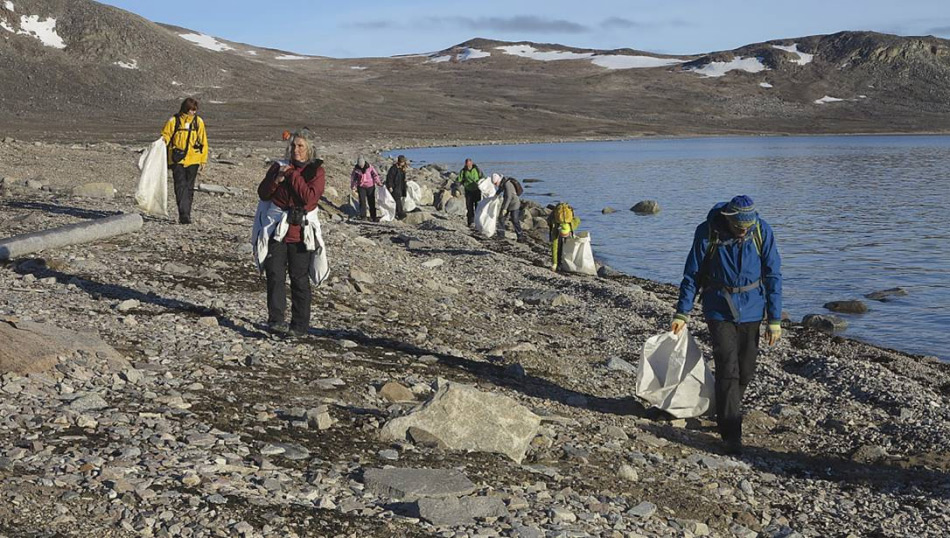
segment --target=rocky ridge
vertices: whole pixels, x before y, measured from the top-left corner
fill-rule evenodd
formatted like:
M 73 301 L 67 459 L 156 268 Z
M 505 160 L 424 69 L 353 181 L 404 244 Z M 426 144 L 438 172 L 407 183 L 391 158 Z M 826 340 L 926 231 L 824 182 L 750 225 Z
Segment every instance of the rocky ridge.
M 950 367 L 795 326 L 776 348 L 763 350 L 757 379 L 748 392 L 747 451 L 741 458 L 723 456 L 709 419 L 670 420 L 642 407 L 632 395 L 640 345 L 669 323 L 674 289 L 628 276 L 590 277 L 551 274 L 545 244 L 476 237 L 461 218 L 425 204 L 412 224 L 365 224 L 346 218 L 346 173 L 358 147 L 339 145 L 326 147 L 329 184 L 323 216 L 333 278 L 314 292 L 314 326 L 306 338 L 277 338 L 263 328 L 265 287 L 250 262 L 248 239 L 256 186 L 277 144 L 220 142 L 201 182 L 227 187 L 223 194 L 196 193 L 196 226 L 182 226 L 154 217 L 136 234 L 33 256 L 0 266 L 0 325 L 9 328 L 44 325 L 96 335 L 116 352 L 63 348 L 43 372 L 0 372 L 0 534 L 16 536 L 50 532 L 68 536 L 615 536 L 942 536 L 949 524 Z M 0 237 L 132 210 L 137 147 L 102 143 L 68 145 L 10 140 L 0 145 L 2 185 Z M 451 450 L 439 445 L 439 426 L 386 441 L 379 434 L 394 419 L 413 416 L 415 405 L 435 398 L 444 379 L 522 406 L 541 420 L 520 464 L 504 454 Z M 455 198 L 443 187 L 451 173 L 429 167 L 410 171 L 443 208 Z M 74 197 L 73 187 L 102 180 L 107 169 L 115 197 Z M 707 335 L 700 323 L 691 325 L 708 354 Z M 531 225 L 544 209 L 534 205 Z

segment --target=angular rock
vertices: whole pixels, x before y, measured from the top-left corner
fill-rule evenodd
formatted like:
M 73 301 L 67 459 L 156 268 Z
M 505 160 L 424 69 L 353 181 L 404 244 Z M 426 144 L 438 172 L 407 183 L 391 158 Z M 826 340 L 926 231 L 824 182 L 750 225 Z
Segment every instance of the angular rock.
M 657 201 L 648 200 L 644 201 L 640 201 L 631 208 L 631 212 L 632 211 L 638 214 L 656 214 L 660 212 L 660 207 Z
M 602 209 L 602 214 L 610 214 L 615 212 L 617 211 L 613 208 L 608 206 Z
M 821 331 L 830 333 L 842 331 L 846 329 L 848 325 L 846 321 L 836 316 L 817 314 L 809 314 L 804 317 L 802 323 L 803 326 Z
M 367 490 L 378 495 L 398 500 L 413 501 L 422 498 L 452 498 L 470 494 L 474 492 L 476 487 L 467 477 L 458 471 L 450 469 L 414 469 L 410 468 L 388 469 L 371 468 L 364 471 L 363 480 Z
M 648 518 L 655 514 L 657 510 L 657 506 L 651 502 L 645 501 L 625 512 L 628 515 L 642 519 Z
M 639 475 L 635 469 L 629 465 L 625 464 L 621 466 L 618 474 L 620 478 L 631 482 L 635 482 L 639 481 Z
M 556 307 L 573 304 L 574 300 L 572 297 L 556 291 L 532 290 L 524 290 L 517 296 L 527 304 L 537 306 L 543 305 Z
M 87 394 L 75 399 L 68 404 L 69 409 L 81 413 L 89 411 L 103 409 L 108 407 L 108 403 L 99 394 Z
M 835 301 L 824 304 L 823 307 L 837 313 L 843 313 L 858 314 L 865 313 L 869 310 L 867 306 L 864 302 L 857 300 L 848 300 L 844 301 Z
M 356 268 L 351 268 L 349 274 L 351 279 L 356 282 L 364 284 L 371 285 L 375 284 L 375 280 L 372 276 L 365 272 Z
M 507 396 L 482 392 L 466 385 L 443 381 L 432 398 L 416 408 L 408 415 L 391 420 L 381 429 L 380 436 L 381 440 L 396 441 L 405 440 L 410 426 L 423 430 L 442 441 L 447 448 L 454 450 L 470 450 L 504 454 L 517 463 L 521 462 L 530 443 L 537 433 L 541 418 Z
M 635 374 L 637 371 L 637 367 L 622 359 L 618 357 L 611 357 L 607 362 L 606 366 L 608 370 L 614 371 L 618 371 Z
M 424 211 L 416 211 L 407 213 L 405 218 L 401 221 L 409 225 L 418 225 L 431 220 L 434 218 L 432 214 L 428 212 Z
M 894 297 L 906 296 L 908 293 L 906 289 L 898 287 L 874 292 L 864 295 L 867 299 L 884 302 L 890 301 Z
M 379 396 L 385 400 L 393 403 L 410 402 L 415 402 L 415 396 L 411 390 L 400 384 L 392 381 L 387 383 L 379 390 Z
M 14 319 L 0 319 L 0 361 L 0 374 L 11 372 L 23 375 L 47 371 L 57 365 L 59 356 L 71 356 L 78 352 L 105 359 L 110 369 L 121 369 L 129 366 L 118 352 L 95 335 L 86 333 L 80 333 L 47 324 L 21 321 Z
M 444 205 L 444 212 L 450 215 L 461 216 L 466 216 L 467 211 L 464 198 L 458 197 L 454 197 L 447 200 Z

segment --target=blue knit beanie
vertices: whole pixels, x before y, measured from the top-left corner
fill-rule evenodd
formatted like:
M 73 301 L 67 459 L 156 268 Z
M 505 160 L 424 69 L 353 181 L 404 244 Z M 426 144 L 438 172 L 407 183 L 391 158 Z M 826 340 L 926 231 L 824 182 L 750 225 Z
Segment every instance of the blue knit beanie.
M 752 226 L 757 221 L 757 213 L 752 199 L 744 194 L 733 198 L 720 213 L 727 217 L 738 225 L 744 228 Z

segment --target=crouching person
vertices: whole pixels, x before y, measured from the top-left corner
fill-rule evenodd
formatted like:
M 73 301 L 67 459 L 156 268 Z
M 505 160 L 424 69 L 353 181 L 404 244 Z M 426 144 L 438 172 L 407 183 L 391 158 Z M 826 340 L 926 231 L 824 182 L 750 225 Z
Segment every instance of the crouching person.
M 325 186 L 325 173 L 322 160 L 318 159 L 308 130 L 291 135 L 284 162 L 280 160 L 271 166 L 258 189 L 260 200 L 254 226 L 254 255 L 259 267 L 266 273 L 267 293 L 268 327 L 278 333 L 306 334 L 310 325 L 311 305 L 311 282 L 318 284 L 326 277 L 326 260 L 317 212 L 317 204 L 323 194 Z M 285 322 L 286 296 L 285 283 L 288 271 L 290 275 L 292 309 L 290 325 Z

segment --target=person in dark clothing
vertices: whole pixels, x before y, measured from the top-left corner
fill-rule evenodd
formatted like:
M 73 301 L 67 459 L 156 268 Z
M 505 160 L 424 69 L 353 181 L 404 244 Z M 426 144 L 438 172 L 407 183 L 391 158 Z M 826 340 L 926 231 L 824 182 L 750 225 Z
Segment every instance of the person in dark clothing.
M 699 293 L 703 311 L 711 336 L 715 369 L 717 426 L 728 453 L 739 454 L 742 450 L 742 397 L 754 375 L 758 350 L 760 324 L 765 316 L 768 320 L 768 345 L 776 344 L 781 336 L 782 288 L 781 260 L 772 229 L 758 214 L 751 198 L 737 195 L 730 202 L 717 204 L 709 213 L 706 220 L 696 228 L 692 248 L 687 258 L 671 330 L 678 335 L 686 325 L 695 298 Z
M 408 161 L 404 155 L 399 155 L 396 161 L 388 170 L 385 185 L 394 198 L 396 206 L 396 218 L 400 220 L 404 219 L 406 215 L 403 204 L 403 200 L 407 194 L 407 186 L 406 173 L 409 167 Z
M 182 102 L 179 113 L 169 119 L 162 130 L 162 136 L 168 148 L 168 163 L 172 173 L 180 224 L 190 224 L 192 219 L 193 192 L 198 173 L 206 164 L 209 152 L 207 134 L 203 120 L 197 115 L 198 101 L 189 97 Z
M 287 150 L 286 161 L 274 163 L 258 187 L 259 200 L 271 202 L 286 214 L 280 218 L 286 218 L 289 225 L 281 238 L 277 235 L 283 227 L 275 225 L 267 245 L 268 250 L 264 265 L 267 281 L 268 326 L 276 332 L 285 332 L 289 329 L 294 334 L 306 334 L 310 324 L 312 295 L 310 278 L 311 266 L 314 261 L 314 251 L 308 250 L 304 240 L 304 228 L 307 224 L 307 214 L 315 210 L 325 188 L 325 172 L 322 160 L 318 159 L 313 142 L 306 131 L 292 134 Z M 292 308 L 289 328 L 285 322 L 286 296 L 285 282 L 288 270 L 290 275 Z
M 470 227 L 474 224 L 475 212 L 477 205 L 481 199 L 481 192 L 478 186 L 479 180 L 485 177 L 471 158 L 465 160 L 464 166 L 459 172 L 456 180 L 464 189 L 466 201 L 467 217 L 467 222 Z
M 368 206 L 372 221 L 377 222 L 378 220 L 376 209 L 376 188 L 382 185 L 381 178 L 376 170 L 364 157 L 360 156 L 357 161 L 351 174 L 351 189 L 358 192 L 360 207 L 360 219 L 365 221 L 367 214 L 367 208 Z
M 492 175 L 494 185 L 503 193 L 503 199 L 499 214 L 498 221 L 500 225 L 499 229 L 503 234 L 506 229 L 506 219 L 510 218 L 514 231 L 516 234 L 518 242 L 524 242 L 525 239 L 521 224 L 522 213 L 521 206 L 521 201 L 514 183 L 513 178 L 506 177 L 495 182 L 495 174 Z

